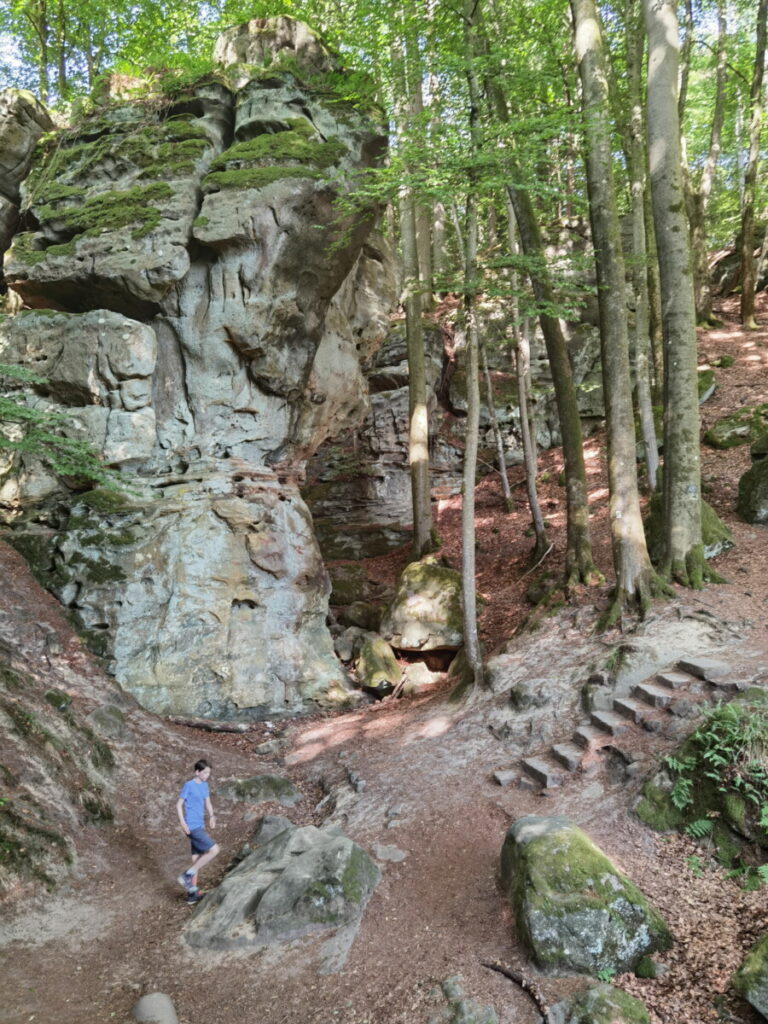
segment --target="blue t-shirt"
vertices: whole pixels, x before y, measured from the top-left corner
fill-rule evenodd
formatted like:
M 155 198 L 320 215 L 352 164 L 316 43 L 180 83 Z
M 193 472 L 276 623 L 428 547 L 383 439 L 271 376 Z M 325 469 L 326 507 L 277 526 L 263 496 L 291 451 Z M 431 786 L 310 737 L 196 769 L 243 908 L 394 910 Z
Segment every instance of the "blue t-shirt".
M 185 783 L 178 797 L 184 801 L 184 818 L 187 825 L 191 830 L 204 827 L 205 813 L 205 801 L 209 795 L 209 787 L 207 782 L 191 779 Z

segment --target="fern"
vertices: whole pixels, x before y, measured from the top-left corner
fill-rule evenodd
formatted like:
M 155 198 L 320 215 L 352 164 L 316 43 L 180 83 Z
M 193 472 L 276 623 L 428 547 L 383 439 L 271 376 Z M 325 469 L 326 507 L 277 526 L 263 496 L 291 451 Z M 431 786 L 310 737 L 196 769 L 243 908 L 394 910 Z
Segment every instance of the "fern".
M 702 818 L 690 823 L 685 829 L 686 833 L 694 838 L 699 839 L 703 838 L 712 832 L 714 825 L 713 821 L 708 818 Z

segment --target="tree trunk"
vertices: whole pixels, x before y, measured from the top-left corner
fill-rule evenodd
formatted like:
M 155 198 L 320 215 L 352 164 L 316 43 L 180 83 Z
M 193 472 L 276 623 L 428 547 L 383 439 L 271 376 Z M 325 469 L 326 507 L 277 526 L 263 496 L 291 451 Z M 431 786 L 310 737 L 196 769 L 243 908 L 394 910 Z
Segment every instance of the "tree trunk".
M 429 425 L 419 270 L 413 195 L 406 187 L 401 195 L 401 242 L 404 278 L 404 302 L 406 317 L 406 336 L 409 376 L 409 458 L 413 519 L 413 554 L 416 559 L 433 549 L 429 457 Z
M 466 243 L 464 265 L 464 294 L 463 298 L 467 338 L 466 360 L 467 398 L 467 411 L 463 476 L 462 523 L 462 570 L 464 642 L 467 661 L 476 685 L 483 686 L 484 672 L 478 632 L 475 544 L 475 501 L 474 496 L 477 459 L 480 402 L 478 353 L 479 345 L 475 300 L 478 286 L 477 273 L 478 223 L 476 188 L 477 182 L 476 158 L 480 150 L 479 107 L 479 93 L 473 63 L 476 50 L 474 21 L 477 11 L 475 0 L 465 0 L 464 23 L 464 34 L 469 94 L 470 170 L 466 205 Z
M 690 175 L 686 176 L 686 202 L 690 226 L 694 281 L 694 295 L 697 323 L 713 327 L 717 322 L 712 311 L 712 297 L 710 283 L 707 225 L 708 204 L 712 191 L 720 149 L 725 106 L 726 61 L 726 21 L 724 0 L 718 0 L 718 35 L 715 98 L 708 150 L 697 188 L 690 179 Z
M 515 363 L 516 367 L 521 436 L 522 440 L 527 492 L 533 527 L 536 540 L 531 562 L 537 565 L 550 548 L 536 488 L 537 458 L 535 437 L 531 426 L 528 400 L 530 372 L 530 358 L 529 321 L 527 317 L 518 338 Z
M 756 269 L 754 238 L 755 234 L 755 209 L 757 178 L 760 153 L 760 143 L 763 109 L 763 83 L 766 48 L 766 26 L 768 10 L 768 0 L 760 0 L 757 14 L 755 59 L 751 89 L 751 110 L 749 140 L 749 152 L 744 177 L 744 197 L 740 236 L 741 260 L 741 293 L 740 312 L 742 325 L 751 329 L 757 328 L 754 316 L 755 310 Z
M 606 413 L 610 499 L 610 520 L 616 589 L 613 605 L 606 617 L 606 622 L 614 622 L 627 608 L 635 608 L 643 614 L 658 589 L 645 542 L 637 483 L 635 450 L 636 446 L 629 359 L 629 336 L 625 287 L 625 269 L 612 166 L 612 137 L 609 109 L 607 67 L 595 0 L 570 0 L 574 24 L 575 46 L 582 86 L 588 196 L 595 260 L 600 321 L 601 357 Z
M 480 352 L 483 372 L 486 388 L 486 398 L 488 411 L 491 420 L 497 454 L 498 467 L 501 481 L 505 509 L 507 513 L 513 511 L 513 506 L 509 481 L 507 471 L 504 445 L 495 410 L 493 386 L 488 364 L 485 344 L 480 344 Z
M 675 7 L 672 0 L 643 0 L 649 45 L 647 103 L 651 190 L 660 272 L 665 370 L 664 463 L 664 552 L 661 571 L 688 586 L 701 587 L 706 571 L 701 532 L 699 421 L 695 315 L 688 235 L 681 178 L 680 135 L 677 104 L 678 34 Z
M 654 418 L 651 381 L 650 342 L 650 322 L 647 267 L 648 263 L 645 226 L 646 152 L 642 107 L 641 65 L 644 48 L 644 35 L 642 31 L 642 15 L 637 0 L 629 0 L 625 14 L 627 44 L 626 54 L 630 99 L 630 123 L 627 143 L 631 201 L 632 251 L 631 279 L 634 296 L 635 320 L 632 342 L 632 351 L 638 412 L 644 447 L 648 489 L 653 492 L 656 486 L 659 465 L 658 448 Z

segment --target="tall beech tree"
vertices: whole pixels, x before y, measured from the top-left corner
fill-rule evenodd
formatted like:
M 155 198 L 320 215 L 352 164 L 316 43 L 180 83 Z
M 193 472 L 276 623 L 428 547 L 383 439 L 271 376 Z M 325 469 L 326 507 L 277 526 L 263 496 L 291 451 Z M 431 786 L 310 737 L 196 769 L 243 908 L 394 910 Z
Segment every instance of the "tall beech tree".
M 685 585 L 700 588 L 707 573 L 702 542 L 696 323 L 688 227 L 685 215 L 678 109 L 678 67 L 679 39 L 676 11 L 672 0 L 642 0 L 649 43 L 647 97 L 649 161 L 652 201 L 660 274 L 664 352 L 664 441 L 663 514 L 664 548 L 661 573 Z
M 750 93 L 749 151 L 744 175 L 743 202 L 740 237 L 741 265 L 741 291 L 740 312 L 742 325 L 751 328 L 756 328 L 755 316 L 756 261 L 754 257 L 755 249 L 755 206 L 764 100 L 763 90 L 768 12 L 768 0 L 759 0 L 756 23 L 756 34 L 755 56 Z
M 648 555 L 642 521 L 635 463 L 635 436 L 629 356 L 629 335 L 625 286 L 626 275 L 614 181 L 607 66 L 595 0 L 570 0 L 574 24 L 575 46 L 581 79 L 588 195 L 597 280 L 603 385 L 606 408 L 611 535 L 616 584 L 614 604 L 607 616 L 608 622 L 617 619 L 625 608 L 634 607 L 644 612 L 661 587 Z

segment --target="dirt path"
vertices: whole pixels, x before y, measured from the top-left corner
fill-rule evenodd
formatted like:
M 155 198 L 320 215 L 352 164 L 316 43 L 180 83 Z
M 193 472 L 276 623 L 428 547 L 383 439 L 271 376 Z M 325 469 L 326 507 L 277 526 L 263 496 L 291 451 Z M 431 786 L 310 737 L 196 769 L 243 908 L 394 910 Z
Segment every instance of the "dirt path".
M 488 727 L 505 703 L 505 694 L 456 712 L 444 691 L 428 698 L 368 707 L 347 716 L 306 719 L 286 728 L 286 761 L 255 751 L 270 734 L 263 725 L 242 736 L 217 736 L 169 725 L 138 710 L 128 715 L 134 738 L 118 749 L 121 784 L 116 828 L 83 830 L 77 871 L 48 899 L 23 899 L 5 910 L 0 930 L 2 969 L 0 1020 L 6 1024 L 86 1024 L 127 1020 L 138 995 L 159 989 L 172 997 L 182 1024 L 426 1024 L 436 1007 L 434 987 L 450 975 L 461 974 L 468 996 L 495 1008 L 501 1024 L 532 1024 L 540 1018 L 529 999 L 514 984 L 480 965 L 496 958 L 522 966 L 526 961 L 514 942 L 511 917 L 497 886 L 498 857 L 509 822 L 526 813 L 565 813 L 585 828 L 669 916 L 680 942 L 667 957 L 671 970 L 661 981 L 617 980 L 647 1001 L 655 1024 L 701 1024 L 718 1019 L 713 1003 L 750 940 L 767 927 L 764 893 L 742 893 L 718 871 L 692 871 L 690 842 L 656 837 L 627 813 L 641 780 L 576 779 L 552 796 L 494 784 L 491 772 L 510 765 L 520 750 L 495 738 Z M 204 953 L 185 946 L 181 932 L 190 912 L 174 879 L 185 858 L 185 843 L 174 820 L 173 803 L 191 762 L 201 755 L 212 760 L 215 780 L 273 770 L 290 774 L 304 795 L 293 811 L 266 804 L 258 812 L 283 813 L 299 824 L 322 820 L 322 796 L 331 787 L 350 795 L 337 816 L 351 836 L 370 850 L 381 843 L 407 855 L 400 861 L 381 860 L 382 876 L 342 973 L 318 975 L 316 944 L 297 942 L 281 953 Z M 684 596 L 685 603 L 725 620 L 736 630 L 728 656 L 739 662 L 749 650 L 755 665 L 765 647 L 767 530 L 737 521 L 733 511 L 735 486 L 749 459 L 744 448 L 720 453 L 704 449 L 703 463 L 708 499 L 733 527 L 738 546 L 716 562 L 729 583 Z M 525 608 L 526 510 L 501 515 L 494 480 L 488 479 L 478 488 L 480 587 L 488 601 L 481 626 L 489 646 L 508 636 Z M 65 637 L 61 653 L 49 655 L 52 673 L 62 661 L 94 700 L 110 683 L 82 650 L 53 599 L 41 594 L 11 553 L 0 556 L 0 570 L 12 583 L 13 602 L 0 602 L 0 616 L 18 615 L 18 629 L 27 629 L 30 658 L 39 646 L 38 621 Z M 732 323 L 702 338 L 703 359 L 733 353 L 735 366 L 718 374 L 721 389 L 703 411 L 705 424 L 741 404 L 768 400 L 768 331 L 744 335 Z M 531 672 L 558 671 L 575 649 L 566 611 L 545 626 L 531 654 Z M 218 839 L 225 851 L 207 880 L 212 884 L 253 828 L 245 806 L 218 800 Z M 557 571 L 564 501 L 556 482 L 559 451 L 544 454 L 541 467 L 551 471 L 542 493 L 556 544 L 549 567 Z M 602 477 L 596 468 L 592 481 L 596 554 L 607 573 L 609 550 Z M 449 557 L 457 558 L 458 504 L 444 502 L 438 523 Z M 577 982 L 539 979 L 548 998 L 560 996 Z M 745 1004 L 726 1001 L 731 1021 L 756 1021 Z M 383 575 L 397 571 L 397 558 L 377 562 Z M 351 770 L 365 785 L 357 794 L 346 785 Z M 599 606 L 607 600 L 607 590 L 581 598 Z M 599 455 L 600 437 L 589 441 Z

